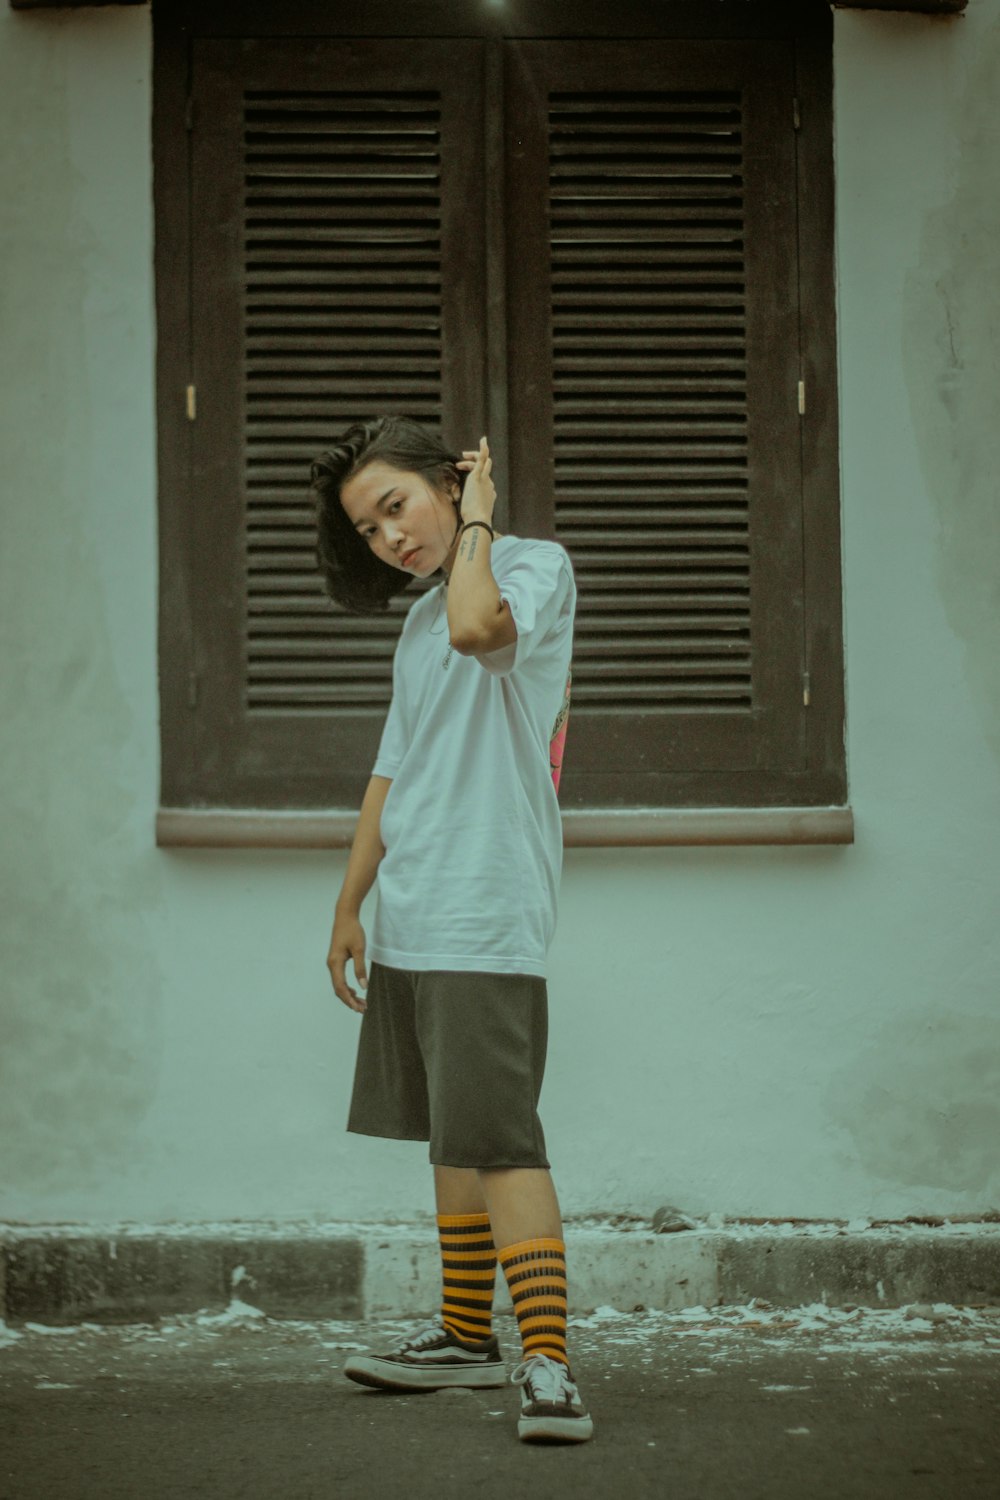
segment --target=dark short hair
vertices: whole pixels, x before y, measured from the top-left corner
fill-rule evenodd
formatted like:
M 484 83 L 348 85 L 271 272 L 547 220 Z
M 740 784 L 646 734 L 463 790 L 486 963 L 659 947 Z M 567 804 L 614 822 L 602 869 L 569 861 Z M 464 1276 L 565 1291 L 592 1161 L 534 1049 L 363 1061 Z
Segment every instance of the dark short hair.
M 411 585 L 412 576 L 380 560 L 354 526 L 342 505 L 341 491 L 344 484 L 372 461 L 379 460 L 399 469 L 420 474 L 437 490 L 445 493 L 448 482 L 464 485 L 465 473 L 457 468 L 458 456 L 446 447 L 439 435 L 412 418 L 400 415 L 386 415 L 350 425 L 312 463 L 310 492 L 314 501 L 317 524 L 317 560 L 329 597 L 353 614 L 375 615 L 387 612 L 389 600 Z

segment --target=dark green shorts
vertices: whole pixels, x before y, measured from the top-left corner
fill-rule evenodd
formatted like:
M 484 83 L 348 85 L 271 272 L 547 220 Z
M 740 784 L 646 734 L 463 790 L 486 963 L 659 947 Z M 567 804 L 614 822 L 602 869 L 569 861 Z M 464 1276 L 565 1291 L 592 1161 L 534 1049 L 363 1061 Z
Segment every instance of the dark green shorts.
M 460 1167 L 548 1167 L 543 1131 L 537 1112 L 547 1050 L 548 1016 L 546 979 L 536 975 L 446 971 L 406 971 L 374 962 L 370 963 L 347 1131 L 361 1134 L 429 1142 L 429 1160 L 436 1165 Z

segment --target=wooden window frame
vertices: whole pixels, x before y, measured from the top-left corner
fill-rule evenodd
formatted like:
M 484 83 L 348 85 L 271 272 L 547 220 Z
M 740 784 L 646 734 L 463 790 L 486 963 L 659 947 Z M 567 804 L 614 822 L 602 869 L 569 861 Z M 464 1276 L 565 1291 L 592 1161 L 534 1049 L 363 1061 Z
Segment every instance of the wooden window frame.
M 809 416 L 801 425 L 807 659 L 813 687 L 808 723 L 808 792 L 799 800 L 789 798 L 787 786 L 744 806 L 605 807 L 563 809 L 566 845 L 809 842 L 853 842 L 853 817 L 846 803 L 833 237 L 831 17 L 825 3 L 791 9 L 780 3 L 745 4 L 745 0 L 682 0 L 656 9 L 627 0 L 611 8 L 597 0 L 531 0 L 529 25 L 517 26 L 521 38 L 638 37 L 794 38 L 796 93 L 803 106 L 798 132 L 800 243 L 811 248 L 800 263 L 802 362 Z M 496 53 L 487 66 L 487 95 L 500 79 L 505 17 L 479 0 L 340 0 L 335 9 L 295 0 L 278 10 L 260 0 L 248 3 L 153 0 L 153 135 L 156 236 L 158 475 L 160 498 L 160 674 L 162 702 L 183 703 L 191 690 L 188 643 L 178 639 L 190 614 L 183 560 L 190 517 L 183 500 L 190 461 L 190 424 L 184 404 L 190 366 L 188 339 L 171 331 L 188 329 L 190 207 L 187 161 L 190 40 L 194 36 L 474 36 L 492 40 Z M 221 808 L 171 800 L 171 768 L 190 773 L 164 714 L 164 794 L 157 818 L 158 843 L 343 847 L 350 842 L 357 819 L 354 809 Z M 488 150 L 500 151 L 503 142 L 495 132 Z

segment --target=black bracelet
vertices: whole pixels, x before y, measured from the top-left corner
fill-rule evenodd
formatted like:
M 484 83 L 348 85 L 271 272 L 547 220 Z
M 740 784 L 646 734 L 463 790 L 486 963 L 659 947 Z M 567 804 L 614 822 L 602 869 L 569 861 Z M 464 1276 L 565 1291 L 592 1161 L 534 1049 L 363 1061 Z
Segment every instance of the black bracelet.
M 494 530 L 490 524 L 482 520 L 473 520 L 462 524 L 462 531 L 472 526 L 483 526 L 490 531 L 491 539 L 495 540 L 495 534 Z

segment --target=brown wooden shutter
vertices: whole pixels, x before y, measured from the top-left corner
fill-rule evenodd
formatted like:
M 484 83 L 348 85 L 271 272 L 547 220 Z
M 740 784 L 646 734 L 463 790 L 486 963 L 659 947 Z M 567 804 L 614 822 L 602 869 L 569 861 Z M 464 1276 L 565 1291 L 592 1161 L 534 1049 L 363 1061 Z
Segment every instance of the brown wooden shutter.
M 573 716 L 563 779 L 568 805 L 670 805 L 789 801 L 786 774 L 801 767 L 804 744 L 802 693 L 803 612 L 793 48 L 782 41 L 649 41 L 508 43 L 506 119 L 510 333 L 511 489 L 538 532 L 556 534 L 573 556 L 579 590 L 573 665 Z
M 197 658 L 193 664 L 191 780 L 196 800 L 225 805 L 302 806 L 357 805 L 366 785 L 391 693 L 391 657 L 402 619 L 424 584 L 393 601 L 385 620 L 349 616 L 323 595 L 315 557 L 315 524 L 307 493 L 309 461 L 350 421 L 397 410 L 428 420 L 455 443 L 483 426 L 483 244 L 468 228 L 482 221 L 479 41 L 205 39 L 194 41 L 192 160 L 193 205 L 192 365 L 198 405 L 191 430 L 194 515 L 203 517 L 191 599 Z

